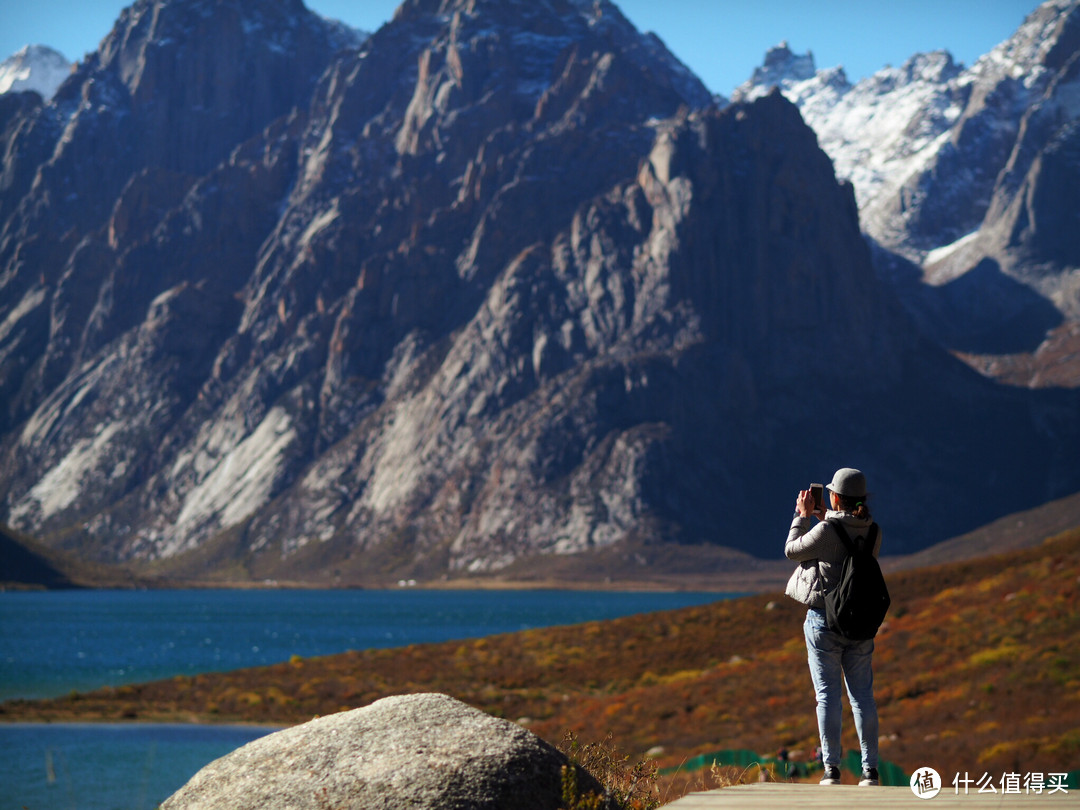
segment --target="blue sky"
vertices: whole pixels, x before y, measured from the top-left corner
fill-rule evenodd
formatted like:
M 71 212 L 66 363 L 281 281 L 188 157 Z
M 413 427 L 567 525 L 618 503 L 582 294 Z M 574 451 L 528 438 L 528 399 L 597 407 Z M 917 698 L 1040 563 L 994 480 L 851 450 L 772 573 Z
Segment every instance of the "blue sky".
M 674 53 L 696 73 L 712 91 L 726 96 L 760 64 L 767 49 L 785 40 L 796 53 L 813 52 L 818 69 L 843 65 L 853 83 L 887 65 L 899 65 L 915 53 L 945 49 L 966 66 L 1010 35 L 1039 4 L 1035 0 L 752 0 L 615 0 L 625 15 L 641 30 L 654 30 Z M 0 0 L 0 60 L 29 43 L 49 44 L 74 61 L 97 48 L 128 0 Z M 325 16 L 335 17 L 364 30 L 373 31 L 389 20 L 400 0 L 304 0 L 309 8 Z

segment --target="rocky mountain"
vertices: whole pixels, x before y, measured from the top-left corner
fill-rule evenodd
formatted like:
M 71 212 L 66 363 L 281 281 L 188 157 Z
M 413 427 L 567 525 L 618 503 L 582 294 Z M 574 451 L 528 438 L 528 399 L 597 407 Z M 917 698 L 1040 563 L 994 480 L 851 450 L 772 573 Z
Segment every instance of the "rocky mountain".
M 431 577 L 503 570 L 559 555 L 620 548 L 643 559 L 671 543 L 730 548 L 713 559 L 726 566 L 777 554 L 795 490 L 847 463 L 868 470 L 894 552 L 918 549 L 1011 511 L 1080 489 L 1076 392 L 1006 388 L 976 374 L 919 332 L 893 289 L 875 274 L 851 185 L 842 182 L 794 105 L 777 93 L 718 109 L 701 83 L 652 35 L 641 35 L 609 1 L 406 0 L 390 23 L 359 45 L 293 0 L 138 0 L 50 103 L 22 93 L 0 112 L 5 149 L 0 194 L 0 519 L 90 559 L 124 561 L 191 576 L 360 582 L 387 576 Z
M 47 100 L 51 99 L 62 82 L 71 74 L 73 66 L 63 55 L 51 48 L 41 45 L 27 45 L 0 63 L 0 94 L 32 91 L 37 93 Z
M 924 332 L 966 357 L 975 367 L 1016 384 L 1080 387 L 1080 237 L 1073 214 L 1079 207 L 1068 190 L 1080 169 L 1077 121 L 1079 116 L 1077 60 L 1080 49 L 1080 4 L 1074 0 L 1048 0 L 1030 14 L 1014 35 L 966 68 L 944 51 L 917 55 L 899 67 L 887 68 L 852 86 L 840 67 L 817 71 L 811 54 L 795 55 L 784 44 L 772 50 L 751 80 L 737 90 L 734 99 L 753 99 L 777 87 L 796 104 L 834 162 L 838 176 L 849 179 L 855 187 L 863 230 L 879 244 L 878 264 Z

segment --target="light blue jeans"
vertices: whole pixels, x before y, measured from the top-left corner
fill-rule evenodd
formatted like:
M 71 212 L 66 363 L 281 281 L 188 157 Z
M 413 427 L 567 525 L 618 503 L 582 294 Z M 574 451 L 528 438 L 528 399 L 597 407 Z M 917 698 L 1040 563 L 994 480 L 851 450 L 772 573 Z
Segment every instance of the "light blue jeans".
M 804 628 L 809 666 L 817 700 L 817 714 L 823 761 L 826 766 L 839 766 L 841 757 L 842 681 L 846 681 L 848 694 L 860 743 L 863 769 L 878 767 L 878 714 L 873 692 L 872 654 L 874 650 L 874 640 L 851 641 L 828 629 L 824 612 L 811 608 L 807 613 Z

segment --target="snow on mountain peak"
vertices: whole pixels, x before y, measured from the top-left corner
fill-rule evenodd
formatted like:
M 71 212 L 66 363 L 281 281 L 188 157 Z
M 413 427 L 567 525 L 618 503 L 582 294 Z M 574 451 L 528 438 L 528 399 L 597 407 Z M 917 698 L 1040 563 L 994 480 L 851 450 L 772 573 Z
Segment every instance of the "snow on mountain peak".
M 817 132 L 819 143 L 833 161 L 837 176 L 853 183 L 865 230 L 876 238 L 890 245 L 896 241 L 891 203 L 903 187 L 928 170 L 953 135 L 953 128 L 972 116 L 1001 117 L 997 128 L 1017 128 L 1020 114 L 1043 89 L 1049 77 L 1073 53 L 1080 38 L 1080 0 L 1047 0 L 1029 15 L 1013 35 L 966 68 L 944 50 L 916 54 L 899 67 L 888 66 L 851 86 L 840 68 L 815 71 L 812 54 L 796 55 L 783 43 L 767 52 L 764 63 L 733 95 L 733 101 L 751 101 L 776 87 L 799 108 L 806 123 Z M 1013 83 L 1013 88 L 988 99 L 1001 82 Z
M 1048 66 L 1055 67 L 1052 53 L 1064 39 L 1069 41 L 1072 37 L 1063 37 L 1065 27 L 1077 25 L 1080 17 L 1080 0 L 1046 0 L 1028 15 L 1015 34 L 978 59 L 970 70 L 972 74 L 982 81 L 994 81 L 1007 78 L 1023 79 L 1025 87 L 1030 87 L 1037 82 Z M 1071 51 L 1067 41 L 1065 48 Z
M 786 40 L 767 50 L 763 65 L 755 69 L 750 79 L 734 91 L 733 99 L 737 101 L 749 101 L 765 95 L 774 87 L 778 87 L 783 91 L 797 83 L 813 79 L 817 73 L 812 52 L 800 55 L 792 53 Z
M 60 85 L 71 73 L 72 65 L 63 55 L 51 48 L 41 45 L 27 45 L 0 63 L 0 94 L 11 92 L 36 91 L 47 101 L 53 96 Z

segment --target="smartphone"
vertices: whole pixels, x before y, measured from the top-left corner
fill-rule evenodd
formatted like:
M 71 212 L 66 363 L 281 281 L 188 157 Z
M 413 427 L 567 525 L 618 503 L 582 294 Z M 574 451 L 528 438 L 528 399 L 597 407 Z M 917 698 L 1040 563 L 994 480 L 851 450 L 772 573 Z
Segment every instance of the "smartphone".
M 824 488 L 822 484 L 818 483 L 812 483 L 810 486 L 810 491 L 814 501 L 815 511 L 822 509 L 823 503 L 823 496 Z

